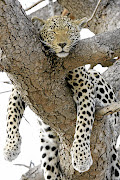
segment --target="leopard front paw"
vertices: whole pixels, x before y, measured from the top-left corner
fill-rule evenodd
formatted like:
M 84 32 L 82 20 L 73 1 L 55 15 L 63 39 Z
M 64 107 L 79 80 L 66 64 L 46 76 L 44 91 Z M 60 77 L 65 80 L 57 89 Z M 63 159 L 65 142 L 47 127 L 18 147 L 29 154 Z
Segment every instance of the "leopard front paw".
M 75 142 L 74 140 L 73 145 L 71 149 L 72 163 L 72 164 L 75 170 L 76 170 L 81 173 L 89 170 L 91 166 L 93 163 L 92 156 L 91 158 L 90 146 L 89 148 L 88 143 L 80 143 L 76 141 Z

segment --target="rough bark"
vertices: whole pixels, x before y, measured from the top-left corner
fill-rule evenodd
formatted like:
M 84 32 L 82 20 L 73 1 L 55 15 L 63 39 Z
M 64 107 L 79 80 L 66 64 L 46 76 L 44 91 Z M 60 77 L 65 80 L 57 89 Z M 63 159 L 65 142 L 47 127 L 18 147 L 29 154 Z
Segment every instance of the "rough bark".
M 74 171 L 71 164 L 70 149 L 73 140 L 74 130 L 75 132 L 76 113 L 75 104 L 72 97 L 70 89 L 69 89 L 65 80 L 68 71 L 76 67 L 90 63 L 94 65 L 101 62 L 104 65 L 110 65 L 112 62 L 109 61 L 110 57 L 119 56 L 120 54 L 120 31 L 119 29 L 115 31 L 106 33 L 92 38 L 80 41 L 73 52 L 66 58 L 60 59 L 56 57 L 52 57 L 48 58 L 42 51 L 42 47 L 31 21 L 26 15 L 24 11 L 20 5 L 17 0 L 0 0 L 0 47 L 2 51 L 1 60 L 0 64 L 4 67 L 4 71 L 8 73 L 11 80 L 16 87 L 23 95 L 25 100 L 34 112 L 44 120 L 48 124 L 58 132 L 61 137 L 63 142 L 63 146 L 66 154 L 66 159 L 62 161 L 64 167 L 66 167 L 65 171 L 70 180 L 72 174 L 74 174 L 71 180 L 102 179 L 104 176 L 104 169 L 106 165 L 106 160 L 104 154 L 106 150 L 105 140 L 104 136 L 106 124 L 104 127 L 105 120 L 101 121 L 95 121 L 91 138 L 91 147 L 93 158 L 94 163 L 89 172 L 84 173 L 80 174 Z M 110 78 L 112 74 L 109 74 Z
M 120 100 L 120 58 L 113 66 L 109 67 L 109 68 L 104 74 L 104 76 L 108 83 L 110 83 L 114 89 L 115 93 L 116 91 L 117 99 Z
M 90 23 L 88 25 L 90 30 L 96 34 L 101 33 L 107 31 L 116 30 L 114 29 L 120 28 L 120 1 L 118 0 L 102 0 L 94 17 Z M 79 0 L 81 1 L 75 0 L 58 0 L 59 3 L 64 7 L 68 9 L 70 13 L 72 13 L 75 17 L 79 19 L 85 17 L 89 18 L 92 14 L 98 1 L 99 0 Z

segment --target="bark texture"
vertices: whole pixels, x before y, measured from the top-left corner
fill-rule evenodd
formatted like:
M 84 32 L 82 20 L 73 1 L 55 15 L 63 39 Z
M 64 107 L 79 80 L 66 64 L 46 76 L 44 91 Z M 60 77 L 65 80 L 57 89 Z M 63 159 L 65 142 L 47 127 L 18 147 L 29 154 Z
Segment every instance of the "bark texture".
M 88 25 L 90 30 L 96 34 L 101 33 L 107 31 L 116 30 L 114 29 L 120 28 L 120 1 L 118 0 L 102 0 L 94 17 L 90 23 Z M 81 1 L 75 0 L 67 0 L 69 1 L 63 0 L 58 0 L 59 3 L 64 7 L 68 9 L 70 13 L 72 13 L 75 17 L 79 19 L 85 17 L 89 18 L 92 14 L 95 8 L 98 1 L 99 0 L 79 0 Z
M 67 176 L 65 180 L 70 179 L 74 180 L 81 179 L 81 180 L 92 179 L 98 180 L 104 178 L 104 170 L 106 166 L 106 160 L 104 154 L 106 150 L 105 137 L 104 139 L 105 129 L 106 125 L 104 125 L 105 120 L 99 121 L 95 121 L 91 138 L 91 147 L 93 158 L 94 163 L 89 172 L 84 173 L 80 174 L 74 171 L 71 162 L 70 150 L 73 139 L 75 129 L 76 115 L 75 103 L 74 103 L 71 92 L 67 85 L 65 78 L 69 70 L 73 69 L 81 65 L 84 65 L 90 63 L 94 66 L 99 63 L 105 65 L 109 65 L 114 62 L 109 60 L 115 56 L 120 56 L 120 29 L 110 32 L 96 36 L 92 38 L 80 41 L 75 48 L 68 57 L 62 59 L 55 57 L 46 57 L 42 50 L 42 47 L 34 27 L 17 0 L 0 0 L 0 37 L 1 59 L 0 64 L 8 74 L 10 78 L 15 86 L 22 94 L 25 100 L 33 111 L 44 120 L 44 122 L 48 124 L 57 131 L 61 138 L 63 143 L 61 149 L 64 149 L 65 153 L 65 160 L 61 159 L 63 168 L 64 168 Z M 113 76 L 114 71 L 110 71 L 109 76 L 106 75 L 106 78 Z M 116 69 L 116 72 L 119 72 L 119 69 Z M 118 63 L 117 68 L 120 67 Z

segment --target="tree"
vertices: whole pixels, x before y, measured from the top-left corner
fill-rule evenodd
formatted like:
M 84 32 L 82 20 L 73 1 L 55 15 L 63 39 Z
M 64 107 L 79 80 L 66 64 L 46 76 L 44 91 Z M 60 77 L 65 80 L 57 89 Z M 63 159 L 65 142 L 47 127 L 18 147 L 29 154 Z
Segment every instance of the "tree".
M 112 65 L 114 61 L 113 58 L 120 55 L 120 31 L 118 22 L 119 14 L 114 20 L 115 27 L 106 21 L 113 18 L 106 18 L 105 13 L 109 16 L 109 7 L 113 9 L 118 6 L 119 2 L 110 0 L 106 4 L 104 0 L 100 6 L 100 9 L 95 17 L 91 22 L 90 27 L 96 33 L 105 32 L 95 36 L 95 37 L 80 41 L 68 57 L 62 59 L 55 57 L 47 57 L 42 50 L 43 48 L 40 42 L 35 29 L 30 19 L 26 14 L 17 0 L 0 0 L 0 42 L 1 54 L 0 69 L 6 71 L 15 87 L 19 90 L 27 103 L 33 111 L 56 131 L 57 131 L 62 140 L 61 151 L 65 153 L 65 160 L 61 156 L 62 166 L 64 169 L 68 179 L 76 180 L 79 179 L 83 180 L 86 179 L 103 179 L 107 160 L 104 156 L 104 152 L 107 150 L 106 141 L 110 139 L 103 138 L 106 131 L 105 127 L 108 125 L 104 119 L 97 120 L 97 113 L 91 137 L 91 149 L 94 163 L 88 172 L 80 174 L 74 171 L 71 163 L 70 148 L 72 144 L 75 129 L 76 113 L 75 104 L 72 97 L 71 92 L 66 83 L 65 78 L 69 70 L 71 70 L 81 65 L 90 64 L 94 66 L 100 62 L 103 66 L 108 66 Z M 105 75 L 106 78 L 110 83 L 112 79 L 112 85 L 116 90 L 119 98 L 119 89 L 117 89 L 120 84 L 119 74 L 120 70 L 120 62 L 118 61 L 111 67 Z M 83 5 L 82 7 L 81 16 L 86 16 L 84 12 L 91 14 L 91 7 L 86 5 L 91 1 L 87 0 L 85 1 L 81 1 Z M 38 166 L 33 173 L 30 168 L 29 175 L 30 175 L 29 180 L 35 180 L 40 179 L 39 170 Z M 72 9 L 75 9 L 74 14 L 78 17 L 77 13 L 78 11 L 76 4 L 70 0 L 67 7 L 69 10 L 72 4 Z M 58 1 L 62 4 L 69 1 Z M 101 21 L 101 17 L 107 20 Z M 22 180 L 28 179 L 24 176 Z M 120 105 L 116 111 L 119 111 Z M 103 32 L 110 29 L 111 31 Z M 104 25 L 104 29 L 100 28 Z M 99 12 L 101 16 L 98 16 Z M 95 5 L 94 2 L 92 7 Z

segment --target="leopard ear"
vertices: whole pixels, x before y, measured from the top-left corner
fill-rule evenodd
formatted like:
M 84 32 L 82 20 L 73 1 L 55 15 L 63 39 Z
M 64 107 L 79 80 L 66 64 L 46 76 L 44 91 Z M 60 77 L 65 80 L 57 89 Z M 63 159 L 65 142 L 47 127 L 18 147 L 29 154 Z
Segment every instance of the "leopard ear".
M 85 26 L 87 24 L 88 20 L 85 16 L 84 18 L 83 18 L 79 20 L 74 20 L 74 23 L 80 27 L 81 28 Z
M 36 21 L 40 21 L 41 25 L 44 25 L 45 24 L 45 20 L 41 19 L 37 17 L 32 17 L 31 21 L 32 19 L 32 23 L 34 23 Z
M 37 17 L 32 17 L 32 19 L 31 19 L 33 24 L 36 28 L 39 34 L 39 31 L 41 31 L 46 22 L 46 21 L 41 19 Z

